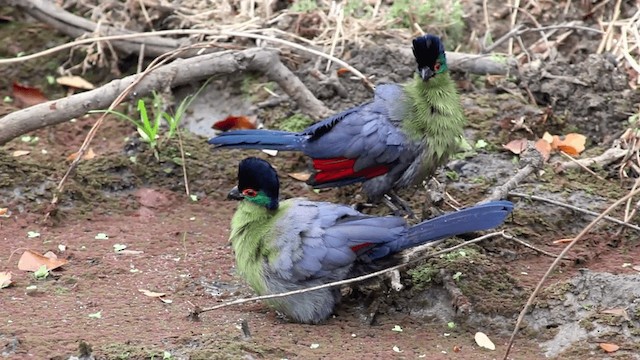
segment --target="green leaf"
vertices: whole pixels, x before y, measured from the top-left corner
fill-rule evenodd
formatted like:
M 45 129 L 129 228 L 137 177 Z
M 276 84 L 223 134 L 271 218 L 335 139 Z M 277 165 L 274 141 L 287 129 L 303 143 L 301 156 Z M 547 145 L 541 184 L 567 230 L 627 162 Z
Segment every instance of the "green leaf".
M 93 313 L 88 315 L 89 318 L 93 318 L 100 319 L 102 317 L 101 312 L 102 311 L 97 311 L 99 312 Z
M 460 272 L 456 272 L 452 277 L 452 279 L 456 281 L 459 280 L 462 275 L 462 273 Z
M 190 197 L 191 201 L 196 202 L 198 201 L 198 199 L 197 195 L 191 194 Z
M 44 279 L 49 276 L 49 270 L 48 270 L 46 265 L 41 265 L 34 273 L 34 277 L 39 280 Z
M 115 244 L 113 245 L 114 251 L 116 253 L 121 251 L 127 248 L 127 245 L 121 244 Z
M 448 321 L 447 326 L 449 329 L 453 329 L 457 327 L 456 326 L 455 322 L 449 322 Z
M 481 139 L 478 139 L 474 146 L 475 149 L 482 149 L 487 147 L 488 145 L 488 144 L 485 140 Z
M 27 234 L 28 238 L 35 238 L 40 237 L 41 234 L 39 232 L 35 231 L 28 231 Z

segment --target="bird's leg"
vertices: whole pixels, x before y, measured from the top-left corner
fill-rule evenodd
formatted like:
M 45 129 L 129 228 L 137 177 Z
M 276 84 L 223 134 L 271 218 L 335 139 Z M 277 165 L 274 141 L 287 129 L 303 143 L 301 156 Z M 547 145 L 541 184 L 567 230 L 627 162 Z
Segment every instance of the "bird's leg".
M 398 213 L 407 215 L 413 219 L 417 220 L 418 219 L 408 203 L 402 199 L 396 194 L 394 190 L 390 190 L 383 198 L 383 202 L 397 215 Z

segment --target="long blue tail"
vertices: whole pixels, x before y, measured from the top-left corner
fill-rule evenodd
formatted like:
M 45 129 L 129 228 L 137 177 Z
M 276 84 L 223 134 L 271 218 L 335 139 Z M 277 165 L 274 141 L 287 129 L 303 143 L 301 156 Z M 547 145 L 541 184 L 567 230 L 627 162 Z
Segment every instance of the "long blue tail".
M 402 250 L 426 243 L 453 236 L 471 232 L 486 230 L 496 227 L 502 224 L 513 209 L 513 203 L 509 201 L 494 201 L 487 203 L 474 206 L 450 213 L 425 221 L 414 226 L 409 229 L 407 235 L 398 242 L 393 252 Z
M 238 130 L 225 132 L 208 140 L 208 144 L 216 145 L 216 147 L 229 148 L 256 149 L 265 149 L 287 151 L 301 151 L 305 140 L 306 136 L 296 133 L 283 131 L 263 130 Z

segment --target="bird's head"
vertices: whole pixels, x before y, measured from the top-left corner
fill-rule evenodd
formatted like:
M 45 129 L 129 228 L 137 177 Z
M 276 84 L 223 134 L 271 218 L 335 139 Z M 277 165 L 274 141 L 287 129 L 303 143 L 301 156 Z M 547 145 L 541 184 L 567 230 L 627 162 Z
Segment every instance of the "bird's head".
M 417 64 L 417 71 L 424 81 L 428 81 L 431 77 L 444 72 L 448 69 L 446 59 L 444 46 L 441 40 L 438 36 L 428 34 L 415 38 L 413 41 L 413 51 Z
M 266 207 L 267 209 L 274 210 L 278 208 L 279 186 L 279 181 L 276 170 L 266 161 L 255 157 L 249 157 L 240 162 L 238 170 L 238 185 L 230 191 L 227 198 L 235 200 L 246 200 L 258 205 Z

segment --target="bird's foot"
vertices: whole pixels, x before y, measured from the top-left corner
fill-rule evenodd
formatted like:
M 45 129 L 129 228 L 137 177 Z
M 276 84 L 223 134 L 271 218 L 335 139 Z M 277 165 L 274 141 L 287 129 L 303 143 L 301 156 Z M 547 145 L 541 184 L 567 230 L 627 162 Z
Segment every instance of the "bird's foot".
M 353 208 L 358 211 L 362 212 L 365 209 L 375 208 L 376 207 L 374 204 L 366 203 L 360 203 L 360 202 L 352 205 L 352 209 Z
M 389 193 L 384 195 L 383 199 L 383 203 L 392 210 L 395 216 L 406 216 L 417 221 L 418 219 L 408 203 L 399 197 L 394 191 L 390 191 Z

